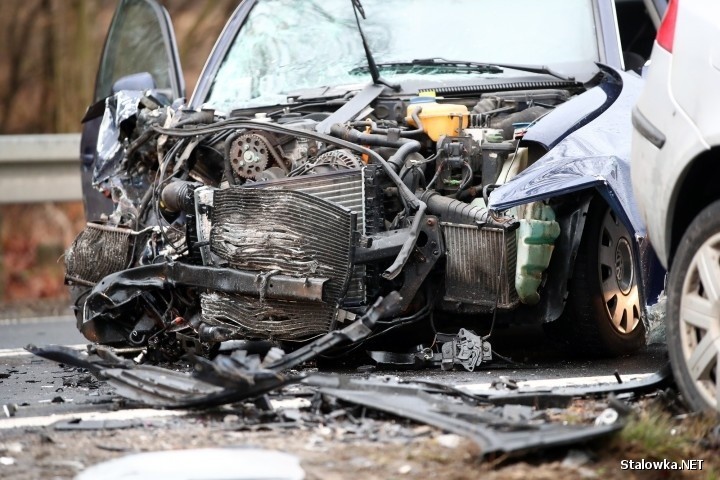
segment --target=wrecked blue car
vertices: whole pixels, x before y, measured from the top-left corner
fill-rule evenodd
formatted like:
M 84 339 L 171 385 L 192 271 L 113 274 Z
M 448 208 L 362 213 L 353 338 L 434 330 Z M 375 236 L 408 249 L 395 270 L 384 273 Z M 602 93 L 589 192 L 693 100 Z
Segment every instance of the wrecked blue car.
M 634 205 L 629 174 L 630 111 L 643 80 L 624 70 L 614 4 L 606 0 L 490 1 L 460 0 L 439 6 L 436 1 L 342 0 L 306 1 L 245 0 L 237 7 L 211 54 L 192 97 L 186 102 L 174 39 L 165 11 L 152 0 L 122 0 L 112 23 L 98 77 L 95 101 L 83 121 L 83 173 L 88 224 L 65 256 L 80 331 L 93 342 L 142 348 L 159 358 L 175 358 L 187 351 L 210 355 L 220 343 L 241 339 L 292 347 L 344 330 L 343 344 L 333 343 L 334 355 L 367 350 L 373 345 L 446 366 L 460 365 L 470 370 L 493 357 L 489 339 L 497 325 L 540 323 L 552 338 L 576 352 L 598 356 L 624 355 L 644 346 L 646 305 L 656 299 L 661 275 Z M 513 10 L 512 26 L 491 19 Z M 438 9 L 454 12 L 451 23 L 440 19 Z

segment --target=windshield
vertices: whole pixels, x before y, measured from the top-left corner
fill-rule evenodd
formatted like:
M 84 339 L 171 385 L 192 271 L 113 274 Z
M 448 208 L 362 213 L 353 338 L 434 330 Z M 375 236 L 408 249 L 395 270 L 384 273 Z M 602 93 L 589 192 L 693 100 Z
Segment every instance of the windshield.
M 592 1 L 588 0 L 412 0 L 362 0 L 367 19 L 361 23 L 377 63 L 398 62 L 437 57 L 453 60 L 541 65 L 599 60 Z M 306 88 L 368 83 L 371 75 L 361 68 L 367 64 L 350 0 L 260 0 L 253 8 L 232 44 L 213 81 L 206 105 L 224 111 L 239 108 L 286 103 L 288 93 Z M 390 81 L 411 75 L 449 75 L 448 69 L 425 69 L 381 69 L 382 75 Z M 458 75 L 496 76 L 511 74 L 507 70 L 503 73 L 458 73 Z

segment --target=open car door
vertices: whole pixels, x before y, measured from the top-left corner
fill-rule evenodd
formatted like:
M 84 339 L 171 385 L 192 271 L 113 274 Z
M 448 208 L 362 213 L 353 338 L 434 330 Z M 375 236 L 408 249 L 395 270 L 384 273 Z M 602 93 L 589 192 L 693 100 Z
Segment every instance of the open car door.
M 97 139 L 106 99 L 121 90 L 143 90 L 154 89 L 172 101 L 185 96 L 185 87 L 174 33 L 168 13 L 156 0 L 120 0 L 106 38 L 96 80 L 93 103 L 84 118 L 81 145 L 82 182 L 85 211 L 87 220 L 96 220 L 104 213 L 111 213 L 112 203 L 92 187 L 91 181 L 96 155 Z

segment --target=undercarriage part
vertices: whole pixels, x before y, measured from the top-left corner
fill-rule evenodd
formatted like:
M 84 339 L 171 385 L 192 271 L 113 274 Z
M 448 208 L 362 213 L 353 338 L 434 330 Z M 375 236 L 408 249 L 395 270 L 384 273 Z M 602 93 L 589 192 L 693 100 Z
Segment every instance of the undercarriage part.
M 334 308 L 324 303 L 302 303 L 272 299 L 260 299 L 255 297 L 213 292 L 201 295 L 202 320 L 205 325 L 224 328 L 225 333 L 224 338 L 213 337 L 211 341 L 224 341 L 233 339 L 260 338 L 295 340 L 328 332 L 332 326 Z M 201 339 L 204 332 L 201 327 Z
M 131 258 L 133 246 L 136 239 L 130 229 L 103 225 L 94 223 L 88 223 L 85 229 L 78 235 L 65 255 L 66 278 L 67 282 L 88 286 L 94 285 L 103 278 L 108 275 L 127 268 Z
M 490 343 L 471 331 L 464 329 L 460 329 L 457 335 L 450 340 L 443 343 L 441 351 L 442 355 L 441 366 L 443 370 L 450 370 L 456 365 L 460 365 L 468 371 L 472 372 L 475 368 L 483 363 L 492 360 L 492 351 Z
M 519 301 L 515 288 L 514 277 L 516 266 L 516 237 L 515 232 L 500 228 L 463 225 L 442 223 L 446 246 L 445 295 L 443 301 L 474 305 L 491 308 L 510 309 L 516 306 Z
M 105 355 L 102 360 L 92 360 L 76 351 L 59 346 L 37 347 L 30 345 L 25 349 L 38 356 L 89 370 L 94 376 L 108 381 L 118 395 L 144 405 L 172 408 L 208 408 L 259 397 L 289 384 L 297 384 L 316 389 L 323 396 L 409 419 L 469 438 L 477 443 L 483 456 L 502 454 L 515 454 L 590 441 L 618 431 L 625 425 L 622 415 L 612 415 L 612 421 L 597 421 L 593 424 L 569 424 L 552 420 L 553 416 L 538 409 L 567 406 L 572 399 L 627 394 L 635 397 L 667 387 L 672 378 L 669 366 L 644 379 L 608 385 L 570 388 L 494 390 L 474 394 L 460 388 L 427 381 L 411 381 L 391 380 L 385 377 L 368 379 L 338 375 L 296 375 L 280 373 L 345 342 L 366 338 L 380 319 L 391 317 L 398 313 L 394 306 L 400 303 L 394 292 L 385 299 L 380 299 L 366 315 L 341 331 L 332 332 L 296 351 L 274 360 L 280 352 L 268 353 L 264 359 L 240 350 L 229 356 L 220 355 L 213 361 L 191 356 L 194 366 L 192 374 L 178 372 L 164 368 L 141 365 Z
M 483 456 L 498 454 L 514 454 L 589 441 L 609 435 L 622 429 L 626 423 L 619 419 L 615 423 L 607 425 L 569 425 L 560 423 L 538 422 L 529 407 L 524 407 L 528 414 L 524 419 L 501 407 L 479 408 L 457 400 L 457 395 L 442 395 L 430 388 L 412 383 L 390 382 L 386 380 L 351 378 L 337 376 L 329 377 L 312 376 L 302 382 L 307 385 L 317 386 L 321 394 L 352 404 L 388 413 L 395 416 L 409 419 L 469 438 L 478 444 Z M 524 410 L 516 407 L 515 412 Z

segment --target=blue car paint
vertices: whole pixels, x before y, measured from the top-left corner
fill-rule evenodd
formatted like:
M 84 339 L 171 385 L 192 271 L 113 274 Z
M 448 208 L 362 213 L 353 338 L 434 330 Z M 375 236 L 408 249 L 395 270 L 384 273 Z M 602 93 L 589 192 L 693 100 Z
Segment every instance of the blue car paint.
M 603 67 L 607 75 L 600 84 L 556 109 L 529 129 L 523 140 L 524 145 L 535 143 L 550 151 L 512 180 L 492 192 L 489 199 L 489 207 L 499 211 L 530 202 L 546 200 L 577 192 L 593 189 L 602 196 L 636 240 L 635 249 L 642 293 L 646 303 L 654 303 L 663 288 L 664 272 L 646 236 L 646 227 L 637 208 L 631 184 L 630 169 L 631 111 L 644 83 L 638 76 Z

